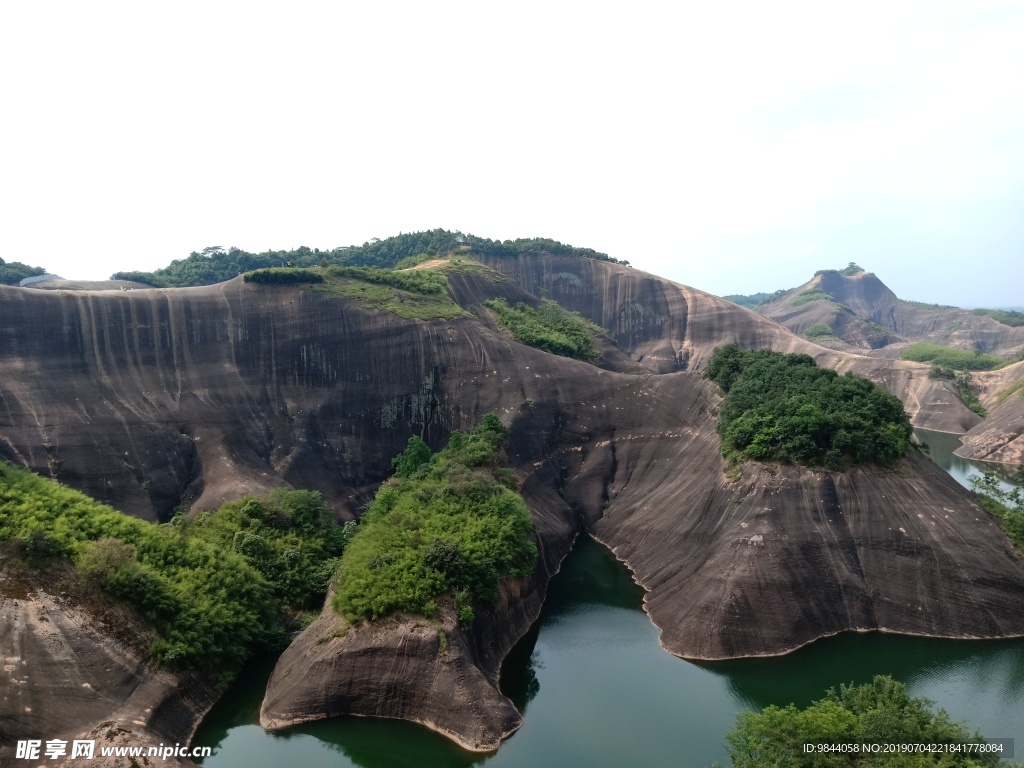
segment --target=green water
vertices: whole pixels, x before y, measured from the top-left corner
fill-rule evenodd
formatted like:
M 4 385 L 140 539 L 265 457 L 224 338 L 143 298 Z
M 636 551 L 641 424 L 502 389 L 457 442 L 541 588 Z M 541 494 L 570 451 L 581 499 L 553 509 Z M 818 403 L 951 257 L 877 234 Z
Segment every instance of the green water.
M 925 696 L 991 738 L 1012 738 L 1024 746 L 1024 641 L 959 642 L 878 634 L 847 634 L 822 640 L 784 657 L 697 665 L 674 657 L 659 648 L 657 632 L 641 609 L 642 590 L 634 584 L 627 569 L 598 543 L 582 537 L 552 584 L 540 619 L 510 654 L 502 673 L 502 688 L 524 713 L 524 727 L 492 755 L 472 755 L 419 725 L 404 722 L 358 718 L 339 718 L 269 735 L 258 726 L 258 710 L 273 659 L 253 663 L 205 721 L 193 744 L 214 746 L 214 755 L 203 762 L 208 768 L 300 766 L 304 768 L 358 766 L 369 768 L 451 768 L 486 764 L 488 768 L 671 766 L 706 766 L 726 759 L 724 737 L 741 709 L 793 702 L 803 706 L 840 683 L 869 681 L 874 674 L 890 674 L 906 683 L 914 695 Z
M 1010 485 L 1002 480 L 1011 478 L 1013 469 L 1004 464 L 971 461 L 955 455 L 954 451 L 962 446 L 959 435 L 915 428 L 914 433 L 918 440 L 928 446 L 927 455 L 962 485 L 970 490 L 972 487 L 968 479 L 972 476 L 980 476 L 986 469 L 993 469 L 1001 479 L 1001 486 L 1008 490 Z

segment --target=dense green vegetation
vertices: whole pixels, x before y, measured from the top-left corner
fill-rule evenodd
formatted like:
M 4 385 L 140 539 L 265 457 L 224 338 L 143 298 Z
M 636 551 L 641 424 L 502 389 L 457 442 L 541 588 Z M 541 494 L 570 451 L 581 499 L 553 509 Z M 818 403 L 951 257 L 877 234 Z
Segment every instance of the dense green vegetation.
M 847 267 L 841 270 L 831 269 L 818 270 L 814 274 L 816 277 L 824 274 L 837 274 L 845 276 L 851 276 L 865 272 L 865 270 L 854 262 L 850 262 Z
M 1018 311 L 980 308 L 972 311 L 974 315 L 991 317 L 1001 324 L 1012 327 L 1019 327 L 1024 326 L 1024 313 Z
M 961 767 L 1000 766 L 999 752 L 969 752 L 961 751 L 888 753 L 864 749 L 864 745 L 906 744 L 947 745 L 984 744 L 984 738 L 951 721 L 944 711 L 933 712 L 929 700 L 909 696 L 905 686 L 889 676 L 876 676 L 872 682 L 864 685 L 842 685 L 838 692 L 831 688 L 822 699 L 805 708 L 768 706 L 761 712 L 746 711 L 737 717 L 737 725 L 727 736 L 728 750 L 734 768 L 839 768 L 843 766 L 881 766 L 907 768 L 930 766 Z M 845 750 L 838 748 L 834 751 L 805 751 L 804 744 L 852 745 Z
M 907 451 L 911 433 L 909 420 L 899 400 L 866 379 L 817 367 L 810 356 L 795 354 L 786 355 L 766 350 L 742 351 L 733 344 L 715 349 L 704 376 L 718 384 L 726 394 L 716 428 L 722 439 L 722 454 L 733 457 L 792 462 L 841 470 L 860 463 L 892 464 Z
M 780 289 L 771 293 L 760 292 L 755 294 L 745 295 L 736 294 L 723 296 L 722 298 L 733 303 L 752 309 L 764 304 L 775 301 L 788 292 L 788 289 Z
M 802 292 L 788 302 L 793 307 L 801 306 L 807 303 L 818 301 L 834 301 L 833 297 L 819 289 L 809 289 Z
M 827 323 L 817 323 L 805 330 L 804 335 L 810 338 L 817 338 L 821 337 L 834 336 L 834 331 Z
M 464 312 L 448 295 L 447 269 L 442 268 L 404 272 L 378 268 L 329 266 L 309 268 L 269 268 L 243 274 L 244 282 L 272 285 L 304 285 L 336 296 L 355 299 L 365 308 L 391 312 L 402 317 L 424 319 L 451 318 Z M 464 267 L 468 259 L 456 257 L 452 270 Z
M 318 605 L 353 528 L 339 526 L 319 494 L 302 491 L 278 491 L 261 498 L 249 497 L 199 515 L 191 522 L 181 516 L 165 526 L 134 519 L 57 483 L 5 463 L 0 464 L 0 539 L 29 564 L 40 567 L 59 559 L 71 560 L 93 585 L 129 602 L 159 634 L 150 651 L 157 661 L 176 668 L 198 667 L 230 673 L 257 647 L 279 645 L 285 637 L 289 614 Z
M 498 418 L 489 413 L 470 434 L 453 433 L 446 448 L 433 455 L 419 437 L 410 438 L 407 449 L 394 460 L 395 474 L 382 485 L 343 556 L 333 606 L 351 621 L 377 619 L 397 610 L 433 616 L 438 595 L 454 593 L 461 621 L 467 622 L 473 619 L 472 600 L 491 602 L 497 599 L 500 578 L 529 575 L 538 551 L 531 538 L 532 519 L 520 495 L 514 491 L 515 479 L 511 470 L 499 468 L 496 461 L 505 430 Z
M 968 371 L 958 371 L 955 376 L 954 380 L 964 403 L 968 408 L 983 418 L 987 418 L 988 414 L 986 410 L 982 405 L 976 394 L 971 387 L 972 381 L 972 374 Z
M 243 278 L 245 282 L 261 284 L 286 285 L 324 283 L 324 277 L 321 272 L 311 269 L 287 268 L 271 268 L 245 273 Z
M 330 250 L 311 249 L 305 246 L 289 251 L 269 251 L 257 254 L 235 248 L 225 249 L 216 245 L 190 254 L 188 258 L 174 261 L 168 266 L 148 273 L 135 271 L 114 273 L 113 279 L 131 280 L 159 287 L 179 287 L 205 285 L 225 281 L 247 272 L 274 267 L 344 266 L 394 268 L 404 260 L 422 255 L 445 255 L 455 252 L 494 258 L 513 258 L 520 255 L 544 252 L 628 264 L 591 249 L 573 247 L 551 239 L 535 238 L 498 241 L 441 229 L 404 234 L 382 240 L 375 239 L 360 246 L 341 247 Z M 402 267 L 413 266 L 406 261 Z
M 486 306 L 495 312 L 500 325 L 511 333 L 522 343 L 539 348 L 558 355 L 586 360 L 594 358 L 597 354 L 591 334 L 601 330 L 576 313 L 569 312 L 553 301 L 544 300 L 537 310 L 521 302 L 512 307 L 502 298 L 485 301 Z
M 972 476 L 970 480 L 982 506 L 1000 520 L 1004 531 L 1017 548 L 1024 554 L 1024 465 L 1015 472 L 1010 490 L 1003 489 L 994 470 L 986 470 L 982 476 Z
M 429 295 L 441 295 L 446 293 L 448 288 L 447 276 L 443 271 L 429 269 L 410 271 L 398 271 L 386 269 L 359 267 L 332 267 L 327 270 L 331 278 L 349 278 L 392 287 L 414 293 Z
M 962 371 L 995 370 L 1008 364 L 1008 360 L 976 350 L 971 351 L 951 348 L 919 341 L 909 347 L 901 354 L 901 359 L 918 362 L 929 362 L 941 368 Z
M 18 262 L 6 262 L 0 258 L 0 284 L 15 286 L 19 284 L 22 279 L 46 274 L 46 269 L 39 267 L 34 267 Z

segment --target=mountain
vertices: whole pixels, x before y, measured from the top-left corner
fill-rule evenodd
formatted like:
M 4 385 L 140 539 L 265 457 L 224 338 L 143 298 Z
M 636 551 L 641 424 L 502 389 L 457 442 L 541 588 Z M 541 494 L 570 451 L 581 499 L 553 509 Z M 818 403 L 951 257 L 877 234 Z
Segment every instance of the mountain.
M 1024 635 L 1024 568 L 995 521 L 941 471 L 914 451 L 894 469 L 863 467 L 844 473 L 754 464 L 729 472 L 714 428 L 721 394 L 701 376 L 715 347 L 728 343 L 810 354 L 821 364 L 870 376 L 904 399 L 916 419 L 962 431 L 978 423 L 949 381 L 928 379 L 928 366 L 827 350 L 768 318 L 707 294 L 610 261 L 538 249 L 439 260 L 430 270 L 445 279 L 444 293 L 431 298 L 352 277 L 336 283 L 280 285 L 233 280 L 205 287 L 90 292 L 0 288 L 0 457 L 58 479 L 137 517 L 164 521 L 182 504 L 196 513 L 230 499 L 284 485 L 321 491 L 341 519 L 358 517 L 413 433 L 435 449 L 491 411 L 509 428 L 506 455 L 533 516 L 540 555 L 532 578 L 503 584 L 501 598 L 463 629 L 442 602 L 437 625 L 400 615 L 380 623 L 347 628 L 328 606 L 282 657 L 264 701 L 262 721 L 272 728 L 344 712 L 417 719 L 474 749 L 492 749 L 521 722 L 496 685 L 500 661 L 539 613 L 548 581 L 578 535 L 589 531 L 620 555 L 648 591 L 646 606 L 666 648 L 688 658 L 712 659 L 780 653 L 839 630 L 874 629 L 952 637 Z M 602 327 L 593 361 L 568 359 L 522 344 L 503 330 L 484 302 L 496 298 L 537 307 L 547 297 Z M 98 723 L 129 706 L 125 689 L 91 712 Z M 202 703 L 160 734 L 184 741 Z M 72 675 L 75 657 L 53 651 L 52 666 Z M 7 701 L 0 723 L 17 723 L 22 715 Z M 58 718 L 72 704 L 50 699 L 49 717 Z M 44 585 L 18 602 L 50 600 Z M 142 669 L 141 681 L 148 685 L 160 672 Z
M 839 350 L 860 351 L 896 358 L 910 343 L 924 342 L 957 349 L 980 351 L 1007 358 L 1020 354 L 1024 349 L 1024 322 L 1019 322 L 1015 314 L 994 310 L 968 310 L 901 300 L 874 274 L 852 265 L 844 270 L 822 270 L 804 285 L 771 296 L 755 308 L 757 312 L 780 323 L 795 333 L 807 335 L 818 343 Z

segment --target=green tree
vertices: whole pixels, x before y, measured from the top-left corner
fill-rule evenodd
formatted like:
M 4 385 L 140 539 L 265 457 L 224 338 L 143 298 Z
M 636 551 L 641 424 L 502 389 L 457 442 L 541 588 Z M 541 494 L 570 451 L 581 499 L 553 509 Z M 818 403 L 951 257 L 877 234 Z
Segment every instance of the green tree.
M 785 707 L 769 706 L 759 712 L 747 711 L 737 716 L 737 724 L 727 737 L 729 755 L 734 768 L 761 768 L 766 765 L 784 768 L 828 768 L 846 766 L 904 766 L 911 768 L 930 766 L 995 767 L 1000 765 L 999 752 L 942 751 L 895 754 L 862 749 L 866 744 L 979 745 L 985 743 L 981 736 L 951 721 L 943 710 L 935 712 L 927 700 L 910 696 L 903 684 L 887 676 L 876 676 L 871 683 L 858 686 L 852 684 L 829 690 L 824 698 L 801 710 L 792 704 Z M 804 745 L 845 745 L 848 749 L 832 751 L 807 750 Z
M 720 409 L 717 430 L 721 437 L 724 456 L 798 463 L 842 470 L 859 463 L 892 464 L 908 451 L 911 425 L 900 401 L 867 379 L 818 367 L 809 355 L 786 355 L 766 350 L 743 351 L 731 344 L 714 350 L 704 376 L 718 384 L 726 394 Z
M 414 435 L 409 438 L 405 451 L 393 459 L 392 464 L 395 474 L 400 477 L 411 477 L 420 466 L 429 463 L 432 454 L 425 442 L 419 437 Z

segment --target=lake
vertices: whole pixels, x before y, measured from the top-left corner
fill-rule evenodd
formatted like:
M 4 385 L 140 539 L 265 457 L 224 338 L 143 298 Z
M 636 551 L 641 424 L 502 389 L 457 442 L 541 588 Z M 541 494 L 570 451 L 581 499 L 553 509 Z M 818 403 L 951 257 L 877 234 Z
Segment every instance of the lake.
M 806 705 L 840 683 L 867 682 L 876 674 L 890 674 L 905 683 L 914 696 L 924 696 L 991 738 L 1013 738 L 1024 746 L 1024 640 L 953 641 L 870 633 L 850 633 L 818 641 L 784 657 L 695 664 L 672 656 L 658 646 L 658 633 L 641 608 L 643 590 L 634 583 L 627 568 L 600 544 L 582 536 L 551 585 L 540 619 L 509 655 L 502 672 L 502 687 L 524 714 L 524 727 L 492 755 L 469 754 L 428 729 L 411 723 L 363 718 L 338 718 L 269 735 L 258 726 L 258 711 L 274 659 L 253 661 L 206 719 L 192 744 L 213 746 L 215 753 L 202 764 L 211 768 L 278 766 L 392 768 L 458 768 L 478 765 L 490 768 L 668 766 L 697 767 L 728 759 L 723 741 L 740 710 L 775 704 Z M 959 444 L 956 436 L 920 431 L 918 436 L 930 444 L 932 457 L 964 484 L 974 465 L 951 454 Z

